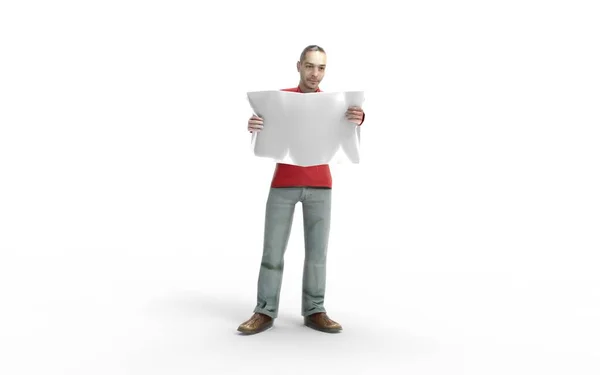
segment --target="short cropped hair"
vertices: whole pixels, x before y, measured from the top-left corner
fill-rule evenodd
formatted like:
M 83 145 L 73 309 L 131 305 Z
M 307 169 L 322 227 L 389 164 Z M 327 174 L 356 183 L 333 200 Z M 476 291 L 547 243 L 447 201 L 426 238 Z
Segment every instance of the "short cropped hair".
M 324 49 L 321 47 L 317 45 L 309 45 L 303 50 L 300 56 L 300 63 L 302 63 L 303 62 L 305 58 L 307 53 L 311 51 L 317 51 L 319 52 L 326 53 Z

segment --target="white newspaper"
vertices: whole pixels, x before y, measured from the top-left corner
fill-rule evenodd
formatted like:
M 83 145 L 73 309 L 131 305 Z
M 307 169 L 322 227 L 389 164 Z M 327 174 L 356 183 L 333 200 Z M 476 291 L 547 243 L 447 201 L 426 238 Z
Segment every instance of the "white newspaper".
M 280 91 L 247 92 L 249 102 L 255 114 L 263 119 L 263 130 L 253 133 L 251 144 L 255 155 L 259 157 L 271 158 L 277 162 L 302 166 L 336 163 L 359 163 L 360 126 L 347 120 L 345 114 L 349 106 L 362 106 L 364 99 L 364 91 L 302 93 Z

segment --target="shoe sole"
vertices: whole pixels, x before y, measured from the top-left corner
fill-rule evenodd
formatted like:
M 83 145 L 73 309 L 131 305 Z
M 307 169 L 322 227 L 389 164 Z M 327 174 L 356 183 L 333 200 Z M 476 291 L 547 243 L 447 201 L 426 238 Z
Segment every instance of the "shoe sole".
M 271 321 L 268 323 L 256 330 L 252 330 L 248 331 L 244 330 L 239 327 L 238 328 L 237 330 L 243 334 L 246 335 L 251 335 L 263 332 L 273 327 L 273 321 Z
M 342 330 L 342 328 L 324 328 L 313 323 L 309 321 L 305 321 L 304 325 L 315 330 L 327 333 L 340 333 Z

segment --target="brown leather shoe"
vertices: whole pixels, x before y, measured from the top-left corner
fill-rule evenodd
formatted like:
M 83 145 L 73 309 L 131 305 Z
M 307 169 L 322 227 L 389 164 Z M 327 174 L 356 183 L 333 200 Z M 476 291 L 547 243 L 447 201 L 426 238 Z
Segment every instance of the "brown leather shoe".
M 304 324 L 309 327 L 323 332 L 332 333 L 337 333 L 342 330 L 342 326 L 338 323 L 330 319 L 325 312 L 320 312 L 304 317 Z
M 265 314 L 259 313 L 254 313 L 251 318 L 246 321 L 239 326 L 237 330 L 245 334 L 254 334 L 262 332 L 272 327 L 273 325 L 273 319 Z

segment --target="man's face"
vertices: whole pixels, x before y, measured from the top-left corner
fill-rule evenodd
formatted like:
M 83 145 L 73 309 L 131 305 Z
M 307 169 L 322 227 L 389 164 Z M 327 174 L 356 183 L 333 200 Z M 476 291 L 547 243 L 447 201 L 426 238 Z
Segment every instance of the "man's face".
M 304 61 L 297 63 L 297 67 L 300 74 L 301 82 L 301 86 L 311 91 L 315 91 L 318 87 L 320 82 L 324 77 L 326 65 L 326 54 L 319 51 L 309 51 L 306 55 Z

